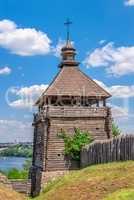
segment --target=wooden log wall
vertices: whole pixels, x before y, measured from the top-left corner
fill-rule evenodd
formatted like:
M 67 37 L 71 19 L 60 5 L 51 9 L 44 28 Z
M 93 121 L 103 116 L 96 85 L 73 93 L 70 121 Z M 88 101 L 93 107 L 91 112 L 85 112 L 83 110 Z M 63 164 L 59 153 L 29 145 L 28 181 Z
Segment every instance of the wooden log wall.
M 81 152 L 81 167 L 86 167 L 95 164 L 99 164 L 111 162 L 120 161 L 134 160 L 134 135 L 125 135 L 115 138 L 111 139 L 102 141 L 97 141 L 83 148 Z
M 21 180 L 12 180 L 10 181 L 12 188 L 13 189 L 18 192 L 21 193 L 26 194 L 28 196 L 30 194 L 31 190 L 31 184 L 30 180 L 25 180 L 27 181 L 23 180 L 25 181 Z

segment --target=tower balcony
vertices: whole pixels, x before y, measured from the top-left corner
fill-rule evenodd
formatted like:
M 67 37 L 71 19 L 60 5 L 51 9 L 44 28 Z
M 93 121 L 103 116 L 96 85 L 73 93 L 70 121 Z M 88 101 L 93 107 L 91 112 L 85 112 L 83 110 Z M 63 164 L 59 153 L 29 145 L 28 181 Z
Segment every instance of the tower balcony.
M 107 117 L 107 115 L 108 111 L 112 108 L 106 107 L 76 107 L 62 106 L 64 107 L 58 106 L 47 106 L 40 110 L 40 111 L 36 116 L 36 121 L 39 120 L 47 118 L 68 118 L 73 117 L 71 118 L 88 117 L 105 117 L 103 118 Z

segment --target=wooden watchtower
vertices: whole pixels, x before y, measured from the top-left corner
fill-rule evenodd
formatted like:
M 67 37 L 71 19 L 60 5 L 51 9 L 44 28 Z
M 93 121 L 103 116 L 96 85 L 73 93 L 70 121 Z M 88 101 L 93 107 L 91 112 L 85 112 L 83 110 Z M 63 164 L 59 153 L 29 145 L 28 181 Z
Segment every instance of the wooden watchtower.
M 69 39 L 68 39 L 65 46 L 62 48 L 61 53 L 62 60 L 59 66 L 59 72 L 49 86 L 36 103 L 36 106 L 38 106 L 38 113 L 35 115 L 33 124 L 34 126 L 34 147 L 32 169 L 32 193 L 34 196 L 39 193 L 40 187 L 40 183 L 42 182 L 43 178 L 47 172 L 70 170 L 72 166 L 66 160 L 64 156 L 64 142 L 57 135 L 61 130 L 65 130 L 68 134 L 73 134 L 74 128 L 80 128 L 81 130 L 85 130 L 91 133 L 94 139 L 99 140 L 107 139 L 111 137 L 111 111 L 109 107 L 107 107 L 106 101 L 111 95 L 101 87 L 89 77 L 82 72 L 79 68 L 79 63 L 75 59 L 76 51 Z

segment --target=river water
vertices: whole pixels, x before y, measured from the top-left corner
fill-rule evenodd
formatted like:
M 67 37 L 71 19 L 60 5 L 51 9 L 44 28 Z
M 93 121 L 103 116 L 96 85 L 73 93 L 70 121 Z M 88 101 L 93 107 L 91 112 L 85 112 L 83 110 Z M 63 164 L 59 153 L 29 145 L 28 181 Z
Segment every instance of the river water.
M 26 162 L 24 161 L 28 159 L 27 158 L 21 157 L 0 157 L 0 170 L 5 171 L 7 171 L 12 168 L 22 169 L 23 168 L 23 164 Z

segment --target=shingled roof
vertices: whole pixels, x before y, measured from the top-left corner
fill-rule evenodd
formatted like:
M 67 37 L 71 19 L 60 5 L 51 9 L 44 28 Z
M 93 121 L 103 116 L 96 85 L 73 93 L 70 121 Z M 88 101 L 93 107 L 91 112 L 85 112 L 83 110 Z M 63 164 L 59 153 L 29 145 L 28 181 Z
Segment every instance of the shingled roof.
M 69 45 L 69 47 L 67 47 L 67 46 L 62 49 L 62 53 L 63 59 L 60 65 L 61 68 L 59 72 L 52 82 L 49 86 L 36 103 L 37 104 L 46 96 L 77 96 L 84 97 L 107 98 L 111 96 L 108 92 L 101 87 L 94 81 L 80 70 L 78 66 L 78 61 L 77 63 L 74 59 L 74 55 L 76 54 L 75 49 Z M 69 57 L 72 56 L 72 58 Z

